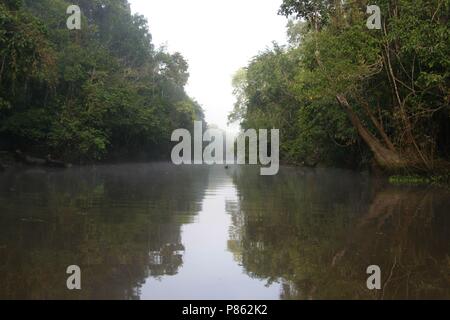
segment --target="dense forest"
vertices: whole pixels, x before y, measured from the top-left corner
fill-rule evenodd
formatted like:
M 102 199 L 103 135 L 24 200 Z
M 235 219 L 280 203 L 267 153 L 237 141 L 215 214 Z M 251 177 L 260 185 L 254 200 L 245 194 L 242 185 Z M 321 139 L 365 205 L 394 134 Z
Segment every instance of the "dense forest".
M 284 0 L 279 13 L 289 18 L 288 29 L 289 42 L 287 46 L 274 45 L 254 58 L 248 66 L 236 73 L 233 82 L 236 101 L 234 112 L 229 117 L 231 122 L 240 122 L 243 128 L 279 128 L 281 133 L 281 155 L 284 161 L 314 166 L 318 163 L 351 167 L 373 167 L 390 171 L 409 171 L 431 172 L 447 168 L 450 157 L 450 38 L 450 26 L 449 22 L 450 0 L 381 0 L 368 2 L 364 0 Z M 368 4 L 377 4 L 381 10 L 381 29 L 369 29 L 366 24 L 369 16 L 366 12 Z
M 286 162 L 314 166 L 319 164 L 357 168 L 371 166 L 391 171 L 432 171 L 447 169 L 450 156 L 449 22 L 450 0 L 380 0 L 376 3 L 382 10 L 382 30 L 367 28 L 367 0 L 284 0 L 279 13 L 289 18 L 288 28 L 289 44 L 285 46 L 274 44 L 254 58 L 248 66 L 238 71 L 233 81 L 236 104 L 229 121 L 240 123 L 243 128 L 279 128 L 281 133 L 281 157 Z M 199 104 L 187 95 L 184 88 L 189 76 L 187 63 L 180 53 L 170 54 L 163 48 L 155 48 L 144 16 L 132 14 L 127 0 L 1 0 L 0 5 L 0 150 L 22 150 L 28 153 L 78 162 L 101 160 L 167 157 L 170 153 L 170 134 L 176 128 L 192 126 L 193 120 L 204 120 L 203 112 Z M 67 7 L 72 4 L 78 4 L 82 11 L 82 30 L 70 30 L 66 27 Z
M 187 63 L 180 53 L 170 54 L 163 48 L 155 48 L 144 16 L 131 14 L 128 0 L 0 0 L 0 150 L 20 150 L 35 155 L 45 156 L 51 153 L 52 157 L 80 163 L 103 160 L 154 158 L 170 155 L 170 135 L 175 128 L 191 128 L 193 120 L 203 120 L 203 111 L 199 104 L 187 95 L 184 88 L 189 76 Z M 67 8 L 74 3 L 82 9 L 82 30 L 69 30 L 66 25 L 68 19 Z

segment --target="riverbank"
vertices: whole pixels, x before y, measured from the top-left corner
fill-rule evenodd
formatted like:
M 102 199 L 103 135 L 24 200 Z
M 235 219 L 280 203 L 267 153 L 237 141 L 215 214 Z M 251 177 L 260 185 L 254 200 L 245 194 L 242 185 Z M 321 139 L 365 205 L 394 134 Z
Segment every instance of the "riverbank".
M 132 156 L 120 156 L 114 155 L 103 160 L 79 161 L 70 162 L 65 159 L 53 159 L 51 155 L 43 156 L 43 153 L 37 154 L 17 151 L 15 152 L 0 150 L 0 172 L 5 171 L 9 168 L 32 167 L 39 167 L 68 168 L 72 167 L 74 165 L 78 166 L 101 165 L 116 164 L 140 162 L 159 162 L 170 161 L 170 158 L 158 156 L 152 156 L 144 153 Z M 165 151 L 160 153 L 166 153 Z
M 450 188 L 450 167 L 444 163 L 439 168 L 426 172 L 422 171 L 406 170 L 395 173 L 391 173 L 383 171 L 376 166 L 357 168 L 342 167 L 345 169 L 360 171 L 360 172 L 369 171 L 371 175 L 385 179 L 392 185 L 403 186 L 434 186 Z M 321 167 L 326 168 L 328 166 L 321 166 L 320 162 L 312 165 L 304 163 L 298 163 L 281 161 L 281 166 L 300 167 L 312 169 Z
M 0 172 L 4 171 L 8 168 L 16 165 L 17 164 L 13 156 L 10 152 L 4 151 L 0 151 Z
M 450 187 L 450 171 L 445 173 L 438 174 L 422 175 L 395 175 L 389 177 L 389 182 L 394 185 L 432 185 L 444 187 Z
M 14 153 L 6 151 L 0 151 L 0 171 L 4 171 L 10 167 L 22 166 L 39 167 L 67 168 L 71 167 L 71 164 L 65 162 L 60 160 L 56 160 L 51 157 L 51 155 L 48 155 L 44 158 L 40 158 L 31 156 L 20 151 L 21 150 L 16 150 Z
M 443 169 L 427 173 L 413 173 L 409 172 L 395 174 L 391 174 L 377 170 L 371 170 L 369 167 L 364 170 L 369 170 L 372 175 L 386 179 L 391 185 L 416 186 L 422 186 L 431 185 L 450 188 L 450 169 Z M 70 168 L 72 164 L 52 160 L 36 158 L 23 155 L 26 159 L 20 160 L 14 153 L 6 151 L 0 151 L 0 172 L 6 171 L 8 168 L 23 167 L 33 167 L 38 166 L 58 168 Z M 295 163 L 282 161 L 280 165 L 298 168 L 307 168 L 312 169 L 320 167 L 320 164 L 308 165 L 304 163 Z M 107 164 L 111 162 L 100 162 L 97 164 Z M 357 169 L 345 168 L 351 170 L 355 170 L 362 171 Z

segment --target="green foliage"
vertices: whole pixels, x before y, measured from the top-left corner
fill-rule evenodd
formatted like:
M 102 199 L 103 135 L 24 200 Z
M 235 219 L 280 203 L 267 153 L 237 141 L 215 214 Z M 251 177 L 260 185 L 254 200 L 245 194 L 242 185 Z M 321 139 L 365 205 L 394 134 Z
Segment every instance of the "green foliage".
M 396 185 L 425 185 L 430 183 L 432 181 L 427 177 L 416 175 L 412 175 L 404 176 L 396 175 L 390 177 L 389 180 L 390 183 Z
M 394 185 L 432 185 L 446 188 L 450 187 L 450 172 L 449 171 L 439 174 L 423 176 L 425 175 L 396 175 L 389 177 L 389 182 Z
M 248 67 L 238 72 L 233 82 L 236 99 L 235 109 L 228 119 L 232 121 L 240 121 L 242 128 L 279 128 L 281 135 L 281 154 L 282 160 L 294 163 L 313 165 L 319 163 L 351 165 L 353 161 L 354 153 L 358 151 L 356 143 L 357 139 L 355 132 L 345 116 L 337 106 L 331 94 L 325 95 L 316 87 L 312 86 L 313 82 L 320 83 L 318 79 L 312 76 L 306 65 L 306 48 L 282 48 L 275 44 L 273 48 L 255 57 Z M 325 90 L 330 90 L 330 86 L 326 86 Z
M 111 158 L 132 158 L 135 154 L 154 158 L 170 147 L 170 134 L 175 128 L 192 126 L 192 120 L 203 120 L 202 108 L 186 94 L 184 87 L 188 80 L 188 64 L 179 53 L 172 54 L 154 48 L 146 20 L 142 16 L 132 15 L 127 0 L 82 0 L 70 2 L 63 0 L 28 0 L 6 5 L 0 3 L 0 133 L 2 137 L 0 143 L 10 148 L 20 148 L 26 151 L 46 154 L 51 153 L 64 159 L 87 161 Z M 66 27 L 66 9 L 71 4 L 79 5 L 82 12 L 82 30 L 69 31 Z
M 366 26 L 366 1 L 349 1 L 284 0 L 280 10 L 281 14 L 295 18 L 288 23 L 289 45 L 284 48 L 277 45 L 255 57 L 245 70 L 239 73 L 234 84 L 236 99 L 235 111 L 230 115 L 230 121 L 239 121 L 243 127 L 269 128 L 274 127 L 281 129 L 281 156 L 289 162 L 313 164 L 320 162 L 327 164 L 369 165 L 373 156 L 377 157 L 384 152 L 413 165 L 420 164 L 430 169 L 436 168 L 442 161 L 450 158 L 450 132 L 447 128 L 450 120 L 449 58 L 450 54 L 448 14 L 450 7 L 450 1 L 398 1 L 394 4 L 390 1 L 378 1 L 383 16 L 383 30 L 369 30 Z M 337 101 L 338 96 L 344 96 L 348 102 L 348 110 Z
M 329 0 L 284 0 L 281 6 L 279 13 L 288 16 L 293 16 L 304 19 L 314 24 L 326 24 L 329 18 L 329 11 L 333 4 L 333 1 Z

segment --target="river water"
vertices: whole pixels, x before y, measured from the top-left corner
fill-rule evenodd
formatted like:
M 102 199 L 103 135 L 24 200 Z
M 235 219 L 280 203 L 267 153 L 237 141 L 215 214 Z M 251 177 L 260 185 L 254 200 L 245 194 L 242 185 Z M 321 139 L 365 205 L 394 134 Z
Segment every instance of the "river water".
M 0 175 L 0 299 L 394 299 L 450 299 L 450 194 L 448 190 L 431 187 L 414 187 L 394 186 L 365 174 L 336 169 L 310 169 L 282 167 L 278 176 L 259 176 L 259 168 L 250 166 L 232 166 L 226 170 L 223 166 L 175 166 L 164 163 L 152 163 L 74 168 L 62 171 L 35 169 L 9 171 Z M 77 264 L 81 269 L 82 290 L 69 291 L 66 286 L 66 268 Z M 381 269 L 382 290 L 368 290 L 366 281 L 369 276 L 366 272 L 369 265 L 378 265 Z

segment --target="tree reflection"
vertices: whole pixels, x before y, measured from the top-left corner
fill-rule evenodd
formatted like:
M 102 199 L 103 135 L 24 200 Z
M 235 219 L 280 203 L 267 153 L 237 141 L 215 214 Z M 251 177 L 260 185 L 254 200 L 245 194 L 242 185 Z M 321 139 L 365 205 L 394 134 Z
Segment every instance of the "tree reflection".
M 284 168 L 277 177 L 260 178 L 251 167 L 244 169 L 233 177 L 240 195 L 239 206 L 229 210 L 233 223 L 229 248 L 250 276 L 265 279 L 269 282 L 280 281 L 283 289 L 281 299 L 379 299 L 450 298 L 450 218 L 447 213 L 450 200 L 448 191 L 431 188 L 390 186 L 378 181 L 372 181 L 366 176 L 338 170 L 307 170 Z M 369 291 L 366 286 L 366 269 L 371 264 L 379 265 L 382 270 L 383 289 L 379 291 Z
M 149 276 L 158 277 L 164 275 L 175 275 L 182 265 L 184 248 L 181 241 L 180 229 L 183 224 L 191 222 L 194 215 L 198 212 L 208 180 L 208 171 L 203 168 L 175 168 L 168 164 L 115 166 L 75 169 L 67 171 L 26 171 L 9 173 L 0 177 L 0 278 L 0 299 L 46 299 L 50 298 L 67 299 L 139 299 L 139 288 Z M 66 287 L 66 267 L 73 264 L 79 265 L 82 269 L 82 290 L 77 292 L 68 291 Z

